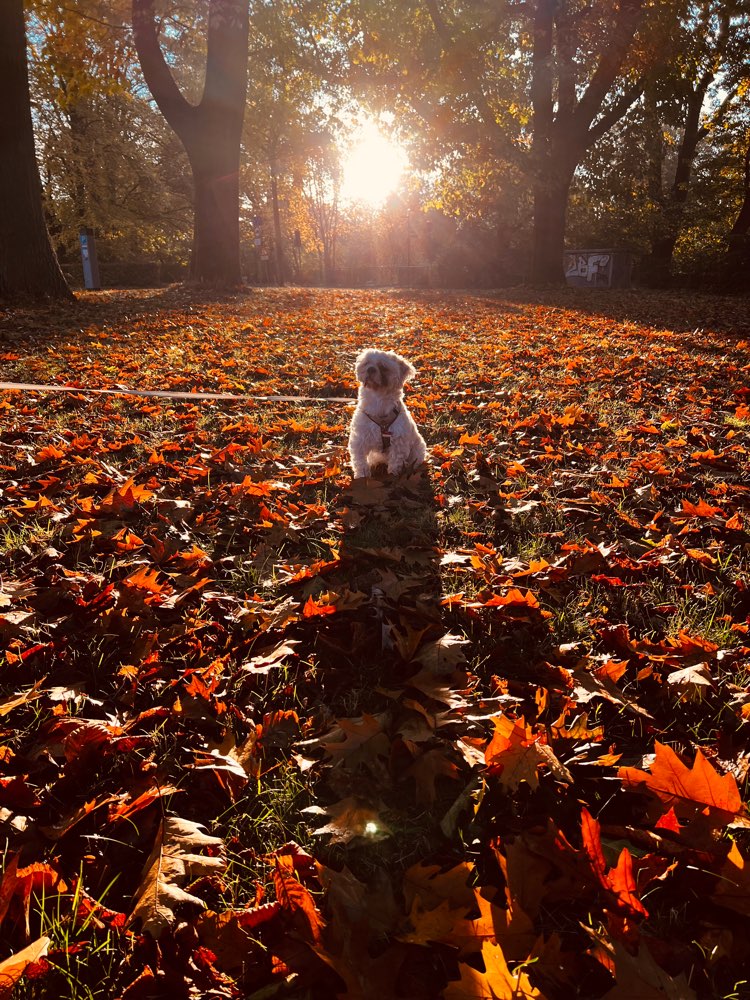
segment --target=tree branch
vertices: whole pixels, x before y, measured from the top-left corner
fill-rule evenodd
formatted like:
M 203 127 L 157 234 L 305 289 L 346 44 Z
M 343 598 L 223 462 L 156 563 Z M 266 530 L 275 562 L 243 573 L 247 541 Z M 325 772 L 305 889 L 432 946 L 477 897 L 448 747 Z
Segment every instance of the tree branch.
M 546 154 L 552 132 L 554 111 L 553 94 L 553 32 L 555 0 L 538 0 L 533 26 L 532 72 L 530 90 L 533 118 L 533 136 L 532 149 L 537 169 Z
M 527 155 L 507 135 L 497 121 L 484 93 L 474 60 L 469 58 L 463 53 L 458 53 L 457 64 L 479 115 L 487 130 L 490 143 L 496 148 L 498 156 L 524 170 L 528 167 Z M 456 40 L 438 8 L 437 0 L 424 0 L 436 33 L 443 46 L 444 51 L 456 54 L 457 48 Z M 529 5 L 523 4 L 524 11 Z
M 734 84 L 725 94 L 722 100 L 718 106 L 709 117 L 708 122 L 700 127 L 698 134 L 699 141 L 703 139 L 725 119 L 732 106 L 732 103 L 738 92 L 738 85 Z
M 209 10 L 206 75 L 203 97 L 200 106 L 206 105 L 216 112 L 234 117 L 239 113 L 241 119 L 244 113 L 244 105 L 247 88 L 247 50 L 249 27 L 249 0 L 211 0 Z
M 612 31 L 608 36 L 606 47 L 601 54 L 595 71 L 571 118 L 572 122 L 585 135 L 612 85 L 618 76 L 642 16 L 644 0 L 621 0 L 619 8 Z
M 161 48 L 157 30 L 154 7 L 154 0 L 132 0 L 132 14 L 134 42 L 146 83 L 157 105 L 172 128 L 181 136 L 185 128 L 197 113 L 197 108 L 189 103 L 181 93 L 172 75 Z
M 643 93 L 645 85 L 645 77 L 640 77 L 635 83 L 624 92 L 621 96 L 592 126 L 586 133 L 586 146 L 590 147 L 600 138 L 615 124 L 619 121 L 632 105 Z
M 557 38 L 558 78 L 558 103 L 557 118 L 561 119 L 571 114 L 575 107 L 576 95 L 575 91 L 574 48 L 572 41 L 572 32 L 571 19 L 565 5 L 559 5 L 555 19 Z

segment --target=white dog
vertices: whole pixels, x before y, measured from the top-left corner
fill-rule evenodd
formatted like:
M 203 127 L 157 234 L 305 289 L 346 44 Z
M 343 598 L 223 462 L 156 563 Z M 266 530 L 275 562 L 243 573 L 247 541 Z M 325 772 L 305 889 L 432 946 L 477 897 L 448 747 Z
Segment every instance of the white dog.
M 403 384 L 417 374 L 415 368 L 399 355 L 370 348 L 361 352 L 356 359 L 355 372 L 359 385 L 358 398 L 351 425 L 349 439 L 349 451 L 355 479 L 367 476 L 376 465 L 385 464 L 389 474 L 399 474 L 407 467 L 422 464 L 426 457 L 426 445 L 403 399 Z

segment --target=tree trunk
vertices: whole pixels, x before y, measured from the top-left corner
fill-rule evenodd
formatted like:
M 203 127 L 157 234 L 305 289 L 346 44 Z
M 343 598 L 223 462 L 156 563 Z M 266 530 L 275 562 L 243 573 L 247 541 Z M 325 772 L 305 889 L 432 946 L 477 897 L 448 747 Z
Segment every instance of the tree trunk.
M 284 286 L 286 274 L 285 258 L 283 247 L 281 219 L 278 192 L 278 170 L 275 160 L 271 167 L 271 190 L 272 212 L 274 231 L 274 253 L 276 272 L 276 283 Z
M 678 154 L 673 182 L 667 197 L 663 201 L 663 208 L 656 232 L 652 240 L 651 251 L 645 262 L 646 272 L 643 280 L 652 287 L 666 288 L 671 284 L 674 250 L 681 232 L 690 188 L 692 170 L 698 146 L 707 131 L 700 126 L 700 118 L 707 90 L 714 76 L 706 73 L 691 94 L 687 106 L 687 112 Z
M 750 143 L 749 141 L 744 155 L 743 186 L 744 197 L 742 206 L 733 226 L 729 237 L 730 249 L 738 243 L 745 244 L 750 232 Z
M 239 176 L 233 147 L 218 143 L 205 145 L 199 138 L 195 145 L 186 143 L 194 184 L 194 229 L 190 271 L 190 279 L 197 283 L 236 285 L 240 283 Z
M 324 244 L 323 255 L 323 280 L 325 287 L 331 287 L 333 284 L 333 264 L 330 249 L 331 248 Z
M 0 91 L 3 95 L 3 110 L 0 125 L 0 297 L 24 296 L 39 298 L 73 299 L 52 248 L 43 212 L 41 183 L 36 159 L 29 93 L 25 27 L 22 0 L 0 0 Z
M 729 243 L 730 249 L 740 249 L 747 246 L 750 229 L 750 188 L 745 190 L 744 200 L 737 218 L 729 235 Z
M 742 290 L 747 288 L 747 273 L 750 262 L 750 143 L 746 150 L 744 160 L 744 182 L 743 187 L 744 193 L 743 202 L 728 238 L 728 249 L 725 261 L 725 271 L 723 283 L 728 290 Z
M 193 248 L 190 275 L 192 281 L 217 285 L 235 285 L 241 283 L 239 212 L 239 174 L 242 124 L 246 99 L 249 15 L 248 0 L 210 0 L 205 87 L 200 103 L 195 107 L 186 101 L 175 82 L 160 46 L 153 0 L 133 0 L 133 24 L 135 45 L 147 85 L 160 110 L 185 147 L 193 172 L 195 208 Z
M 554 0 L 537 0 L 535 5 L 527 5 L 533 12 L 532 75 L 530 89 L 533 128 L 530 161 L 534 198 L 534 224 L 531 280 L 540 284 L 564 284 L 564 245 L 568 196 L 575 169 L 589 147 L 625 113 L 642 89 L 641 83 L 629 86 L 603 114 L 602 105 L 621 69 L 642 16 L 643 0 L 621 0 L 609 41 L 601 51 L 588 85 L 577 94 L 575 82 L 573 27 L 566 5 Z
M 537 181 L 534 191 L 534 216 L 532 266 L 532 282 L 538 284 L 565 284 L 564 255 L 567 207 L 572 175 L 567 173 L 563 176 L 547 175 Z
M 674 250 L 677 240 L 677 232 L 670 227 L 665 227 L 661 234 L 652 238 L 650 252 L 644 259 L 642 266 L 642 281 L 647 287 L 656 288 L 668 288 L 671 283 L 671 273 Z
M 564 283 L 563 250 L 567 196 L 567 191 L 552 183 L 553 177 L 551 173 L 554 118 L 553 77 L 554 63 L 553 52 L 554 0 L 538 0 L 534 17 L 533 32 L 531 95 L 533 114 L 533 133 L 531 154 L 534 212 L 531 275 L 532 284 Z

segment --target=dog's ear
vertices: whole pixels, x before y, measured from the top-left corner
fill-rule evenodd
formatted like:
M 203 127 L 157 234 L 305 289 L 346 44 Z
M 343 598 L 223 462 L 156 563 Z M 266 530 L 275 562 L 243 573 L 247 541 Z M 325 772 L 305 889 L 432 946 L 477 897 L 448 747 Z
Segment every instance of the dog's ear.
M 397 359 L 399 374 L 403 382 L 406 382 L 414 378 L 417 373 L 413 365 L 398 355 Z
M 359 382 L 364 382 L 365 376 L 365 369 L 372 355 L 372 349 L 368 348 L 361 351 L 358 355 L 355 361 L 355 376 Z

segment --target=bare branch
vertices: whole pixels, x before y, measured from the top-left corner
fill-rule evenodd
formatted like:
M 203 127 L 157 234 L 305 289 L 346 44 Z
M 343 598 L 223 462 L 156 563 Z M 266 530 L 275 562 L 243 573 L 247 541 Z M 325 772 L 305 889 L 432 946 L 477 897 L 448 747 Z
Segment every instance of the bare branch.
M 103 19 L 98 18 L 90 14 L 87 14 L 78 9 L 62 5 L 60 9 L 81 19 L 93 22 L 117 31 L 125 31 L 129 30 L 129 25 L 120 23 L 113 23 Z
M 645 77 L 641 77 L 630 87 L 619 98 L 594 124 L 586 133 L 586 143 L 587 147 L 591 146 L 609 130 L 613 125 L 617 123 L 641 95 L 645 85 Z

